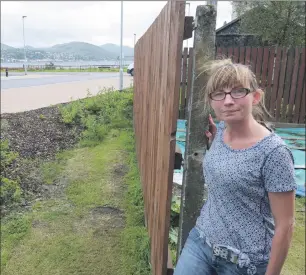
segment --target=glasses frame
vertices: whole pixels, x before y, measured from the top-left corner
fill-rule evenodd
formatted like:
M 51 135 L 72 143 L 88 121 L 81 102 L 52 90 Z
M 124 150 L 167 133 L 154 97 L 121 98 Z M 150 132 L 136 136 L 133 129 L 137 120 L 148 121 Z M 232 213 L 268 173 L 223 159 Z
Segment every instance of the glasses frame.
M 209 96 L 209 98 L 214 101 L 221 101 L 225 99 L 228 94 L 233 98 L 231 99 L 239 99 L 243 98 L 249 94 L 250 92 L 251 94 L 251 90 L 247 88 L 237 88 L 239 89 L 234 89 L 229 92 L 223 92 L 224 96 L 222 99 L 218 99 L 218 100 L 212 98 L 212 94 L 214 93 L 210 93 Z M 247 93 L 243 96 L 238 98 L 233 97 L 232 94 L 233 91 L 237 91 L 238 90 L 245 90 L 246 92 Z

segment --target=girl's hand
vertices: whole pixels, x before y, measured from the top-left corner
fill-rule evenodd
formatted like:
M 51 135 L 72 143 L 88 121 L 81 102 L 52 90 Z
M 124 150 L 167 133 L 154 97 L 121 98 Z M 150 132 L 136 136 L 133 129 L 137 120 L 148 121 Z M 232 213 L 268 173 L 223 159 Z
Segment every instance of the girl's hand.
M 215 137 L 217 130 L 217 128 L 213 120 L 211 115 L 209 113 L 209 130 L 205 131 L 205 134 L 208 139 L 208 147 L 209 149 Z

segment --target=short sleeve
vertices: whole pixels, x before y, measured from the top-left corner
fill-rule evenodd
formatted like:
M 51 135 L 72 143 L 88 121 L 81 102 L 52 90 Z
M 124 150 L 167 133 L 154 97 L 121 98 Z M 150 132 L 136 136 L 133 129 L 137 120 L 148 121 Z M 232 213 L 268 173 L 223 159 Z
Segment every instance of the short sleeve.
M 293 156 L 290 150 L 287 146 L 283 145 L 274 149 L 268 156 L 264 164 L 263 171 L 263 177 L 265 189 L 269 192 L 284 192 L 296 190 L 297 186 L 296 185 L 295 178 L 294 161 Z

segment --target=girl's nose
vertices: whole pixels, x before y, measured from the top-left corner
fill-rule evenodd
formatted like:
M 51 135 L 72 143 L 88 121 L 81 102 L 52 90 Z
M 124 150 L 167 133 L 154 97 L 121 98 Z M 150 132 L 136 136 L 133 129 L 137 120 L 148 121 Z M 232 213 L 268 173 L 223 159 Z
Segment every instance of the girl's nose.
M 235 103 L 234 102 L 234 101 L 230 94 L 226 94 L 224 101 L 224 105 L 227 105 Z

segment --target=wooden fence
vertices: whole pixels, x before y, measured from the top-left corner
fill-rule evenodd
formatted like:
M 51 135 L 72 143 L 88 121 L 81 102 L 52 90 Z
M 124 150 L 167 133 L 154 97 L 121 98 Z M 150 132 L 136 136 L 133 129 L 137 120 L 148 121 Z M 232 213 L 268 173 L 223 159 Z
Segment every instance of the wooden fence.
M 179 93 L 181 70 L 181 51 L 183 42 L 185 9 L 185 1 L 170 0 L 144 35 L 138 41 L 135 48 L 134 107 L 134 123 L 136 142 L 136 149 L 141 181 L 144 195 L 145 215 L 151 246 L 151 263 L 153 275 L 165 275 L 167 271 L 169 229 L 170 225 L 170 212 L 172 192 L 175 146 L 175 136 L 179 106 Z
M 258 82 L 265 92 L 265 100 L 266 106 L 270 113 L 274 117 L 275 122 L 294 123 L 305 124 L 305 97 L 306 93 L 305 82 L 305 48 L 267 47 L 237 47 L 233 48 L 216 48 L 216 58 L 231 57 L 234 62 L 250 65 L 256 76 Z M 192 65 L 189 56 L 193 54 L 193 49 L 189 47 L 189 55 L 185 48 L 182 56 L 182 78 L 180 94 L 180 107 L 179 118 L 183 119 L 186 118 L 188 95 L 190 92 L 191 87 L 190 85 L 192 77 Z
M 268 47 L 237 47 L 235 48 L 217 48 L 216 57 L 230 57 L 235 62 L 250 65 L 253 71 L 256 75 L 257 80 L 260 85 L 265 91 L 265 96 L 266 106 L 270 113 L 275 119 L 276 122 L 298 123 L 305 124 L 305 96 L 306 92 L 305 85 L 305 48 Z

